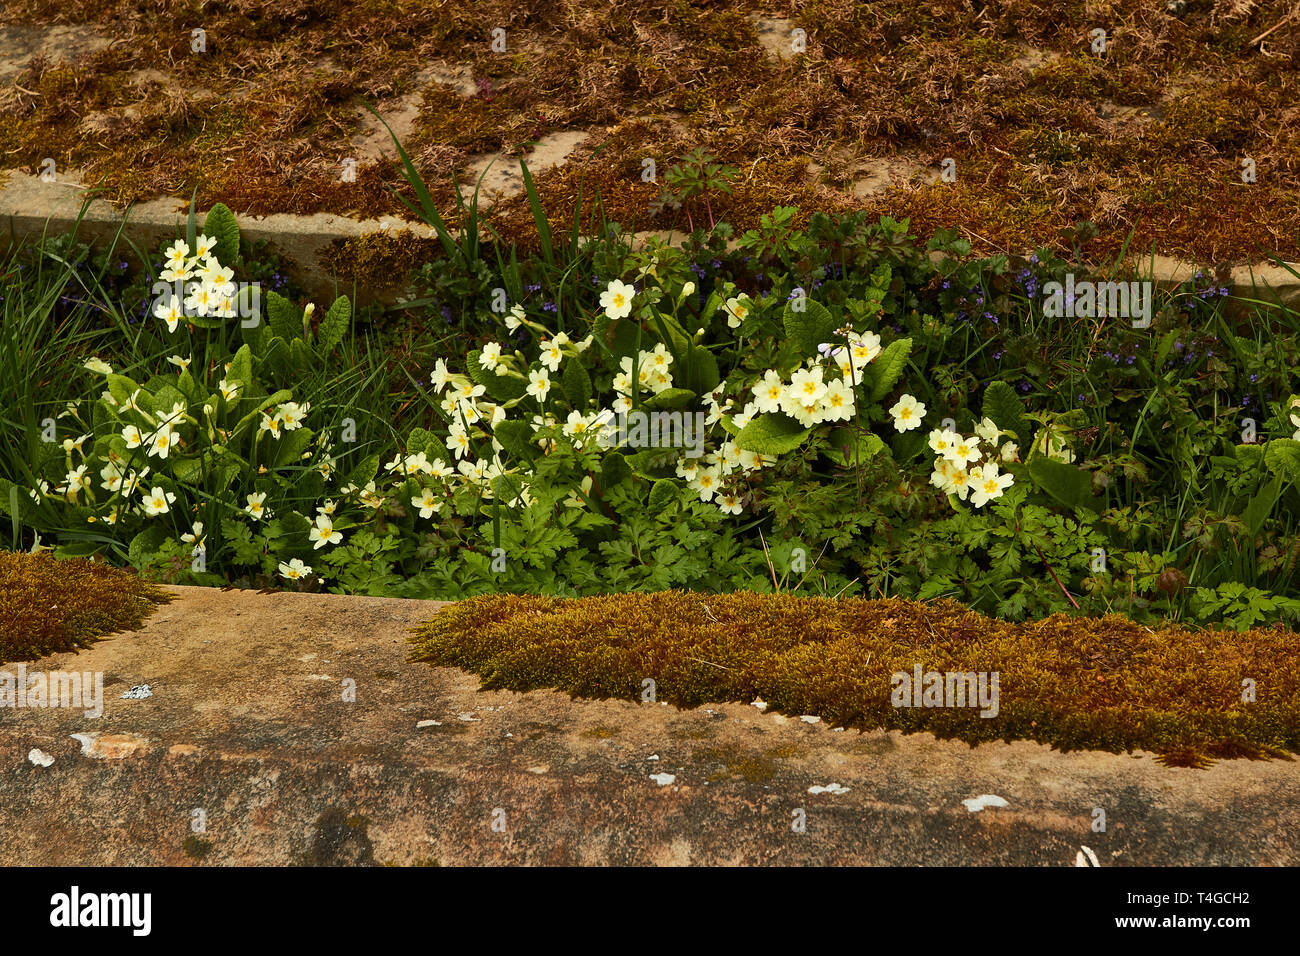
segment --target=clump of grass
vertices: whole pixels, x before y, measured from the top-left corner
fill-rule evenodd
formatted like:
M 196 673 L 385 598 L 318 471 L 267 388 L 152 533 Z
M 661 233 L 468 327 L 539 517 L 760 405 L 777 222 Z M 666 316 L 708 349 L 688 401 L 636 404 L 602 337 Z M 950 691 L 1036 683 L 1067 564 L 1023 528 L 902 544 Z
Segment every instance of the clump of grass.
M 1205 766 L 1214 758 L 1290 759 L 1288 752 L 1300 752 L 1300 673 L 1297 634 L 1281 630 L 1215 631 L 1168 626 L 1151 629 L 1115 615 L 1096 618 L 1056 615 L 1040 621 L 1013 624 L 979 615 L 952 601 L 829 599 L 748 593 L 705 595 L 675 591 L 573 599 L 512 595 L 479 596 L 442 611 L 413 636 L 414 658 L 479 674 L 484 689 L 558 689 L 576 697 L 640 700 L 645 678 L 655 680 L 657 699 L 680 707 L 763 698 L 772 710 L 792 715 L 816 715 L 835 726 L 920 732 L 968 742 L 1032 739 L 1062 750 L 1153 751 L 1170 765 Z M 1000 676 L 999 713 L 983 718 L 978 707 L 906 708 L 891 704 L 892 674 L 913 674 L 914 664 L 926 672 L 997 672 Z M 1255 701 L 1243 702 L 1244 681 L 1253 682 Z
M 49 554 L 0 551 L 0 663 L 17 660 L 32 660 L 48 654 L 86 647 L 107 634 L 138 629 L 156 605 L 170 602 L 171 596 L 128 571 L 83 558 L 56 560 Z

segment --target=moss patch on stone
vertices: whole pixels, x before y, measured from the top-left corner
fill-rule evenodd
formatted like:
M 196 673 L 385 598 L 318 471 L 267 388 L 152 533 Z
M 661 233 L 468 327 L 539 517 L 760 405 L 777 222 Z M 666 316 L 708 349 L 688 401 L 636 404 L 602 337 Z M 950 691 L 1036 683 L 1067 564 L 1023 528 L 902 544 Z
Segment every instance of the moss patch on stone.
M 1056 615 L 1041 621 L 1013 624 L 979 615 L 954 602 L 811 598 L 743 592 L 727 595 L 666 592 L 571 599 L 513 595 L 480 596 L 443 610 L 413 635 L 414 659 L 479 674 L 484 689 L 557 689 L 579 698 L 640 700 L 646 678 L 654 680 L 657 699 L 684 708 L 762 698 L 772 712 L 817 716 L 832 726 L 931 733 L 968 742 L 1032 740 L 1063 750 L 1153 751 L 1168 765 L 1205 766 L 1215 758 L 1287 758 L 1300 747 L 1300 635 L 1284 630 L 1220 631 L 1167 626 L 1151 629 L 1116 615 L 1094 618 Z M 924 672 L 999 673 L 998 715 L 983 718 L 978 707 L 897 707 L 891 701 L 894 673 L 912 675 L 917 664 Z
M 49 554 L 0 551 L 0 663 L 38 658 L 48 654 L 86 647 L 107 634 L 138 629 L 155 606 L 172 601 L 171 595 L 127 571 L 84 558 L 57 560 Z

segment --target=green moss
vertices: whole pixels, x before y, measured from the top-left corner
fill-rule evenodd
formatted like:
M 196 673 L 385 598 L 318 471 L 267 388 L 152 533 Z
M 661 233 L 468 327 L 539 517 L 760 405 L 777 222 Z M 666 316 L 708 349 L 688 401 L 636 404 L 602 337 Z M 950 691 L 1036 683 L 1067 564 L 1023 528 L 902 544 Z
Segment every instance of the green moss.
M 1197 767 L 1214 758 L 1281 757 L 1300 750 L 1300 673 L 1297 634 L 1270 629 L 1246 632 L 1196 631 L 1173 626 L 1148 629 L 1119 616 L 1088 618 L 1057 615 L 1042 621 L 1014 624 L 980 616 L 951 601 L 837 600 L 752 594 L 704 595 L 670 592 L 569 599 L 511 595 L 481 596 L 444 610 L 414 635 L 414 658 L 479 673 L 484 689 L 559 689 L 577 697 L 639 699 L 642 679 L 654 678 L 659 699 L 680 707 L 763 698 L 772 712 L 819 716 L 832 726 L 927 732 L 972 743 L 1029 738 L 1064 750 L 1153 751 L 1168 763 Z M 997 672 L 1000 676 L 999 713 L 987 718 L 974 707 L 924 708 L 896 707 L 891 703 L 892 674 L 912 674 L 917 664 L 926 672 Z M 1258 686 L 1258 700 L 1242 702 L 1242 681 L 1249 677 Z M 763 768 L 736 766 L 727 773 L 761 773 Z
M 56 560 L 48 553 L 0 552 L 0 661 L 32 660 L 53 653 L 80 649 L 111 633 L 138 629 L 155 607 L 173 599 L 166 592 L 138 578 L 134 573 L 87 559 Z

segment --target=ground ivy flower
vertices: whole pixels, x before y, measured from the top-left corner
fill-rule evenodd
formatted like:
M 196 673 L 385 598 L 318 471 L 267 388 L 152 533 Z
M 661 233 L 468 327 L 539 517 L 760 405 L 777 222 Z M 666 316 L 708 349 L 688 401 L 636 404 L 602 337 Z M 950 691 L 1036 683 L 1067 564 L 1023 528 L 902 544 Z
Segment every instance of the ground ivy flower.
M 635 293 L 634 287 L 624 283 L 620 280 L 614 278 L 600 297 L 600 304 L 606 315 L 611 321 L 619 320 L 630 314 Z
M 1006 474 L 1000 474 L 996 464 L 988 463 L 981 467 L 973 469 L 970 474 L 970 484 L 972 489 L 971 502 L 975 507 L 981 507 L 989 501 L 1001 497 L 1003 491 L 1013 483 L 1013 476 Z
M 342 534 L 334 530 L 331 519 L 326 516 L 317 516 L 315 524 L 309 531 L 309 539 L 314 543 L 313 547 L 315 551 L 329 544 L 339 544 L 343 539 Z
M 921 426 L 927 407 L 909 394 L 904 394 L 900 399 L 889 411 L 894 420 L 894 426 L 899 433 L 909 431 Z
M 255 520 L 260 520 L 264 517 L 270 517 L 271 511 L 265 507 L 266 492 L 260 493 L 251 493 L 247 495 L 244 511 Z
M 278 567 L 279 573 L 284 577 L 289 580 L 297 581 L 311 574 L 313 570 L 311 566 L 307 565 L 299 558 L 294 558 L 287 562 L 281 562 Z
M 168 512 L 170 504 L 175 501 L 176 495 L 170 492 L 164 492 L 160 486 L 154 486 L 149 493 L 144 496 L 143 507 L 145 514 L 149 516 L 157 516 Z

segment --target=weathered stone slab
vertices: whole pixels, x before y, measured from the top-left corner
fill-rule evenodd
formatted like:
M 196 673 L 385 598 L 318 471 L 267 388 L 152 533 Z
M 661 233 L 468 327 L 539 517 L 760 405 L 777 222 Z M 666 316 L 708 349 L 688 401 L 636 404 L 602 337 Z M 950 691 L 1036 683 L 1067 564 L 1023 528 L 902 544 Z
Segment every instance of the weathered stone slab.
M 658 704 L 576 701 L 555 693 L 479 692 L 473 675 L 407 662 L 407 630 L 439 610 L 436 602 L 183 588 L 140 631 L 110 639 L 79 655 L 56 655 L 27 667 L 104 672 L 104 715 L 88 719 L 80 709 L 0 709 L 0 864 L 228 864 L 987 864 L 1072 865 L 1086 845 L 1104 865 L 1300 864 L 1300 762 L 1223 761 L 1204 771 L 1162 767 L 1148 754 L 1057 753 L 1031 742 L 970 747 L 921 735 L 845 731 L 735 703 L 685 712 Z M 1106 812 L 1107 832 L 1092 833 L 1095 807 Z

